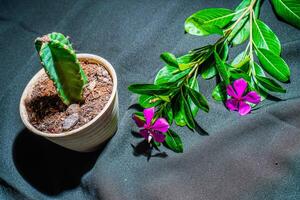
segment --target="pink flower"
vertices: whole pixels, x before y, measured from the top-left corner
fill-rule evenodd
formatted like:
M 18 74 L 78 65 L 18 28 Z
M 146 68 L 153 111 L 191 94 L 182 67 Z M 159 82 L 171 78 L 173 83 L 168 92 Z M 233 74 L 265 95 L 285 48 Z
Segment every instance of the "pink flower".
M 143 111 L 144 115 L 145 121 L 144 121 L 136 115 L 134 114 L 132 118 L 133 118 L 138 127 L 142 128 L 139 133 L 142 136 L 150 143 L 152 138 L 157 142 L 161 142 L 160 143 L 165 141 L 165 136 L 163 133 L 167 132 L 169 128 L 169 125 L 165 118 L 159 118 L 155 121 L 152 124 L 153 116 L 154 118 L 155 109 L 153 106 L 152 108 L 148 108 Z
M 241 116 L 248 114 L 251 110 L 251 106 L 247 103 L 257 104 L 259 103 L 261 98 L 260 97 L 255 91 L 251 91 L 246 94 L 244 94 L 246 90 L 248 85 L 246 81 L 245 80 L 241 78 L 242 79 L 235 80 L 233 84 L 233 86 L 228 84 L 227 89 L 227 94 L 232 97 L 226 101 L 226 105 L 228 109 L 234 111 L 238 111 Z

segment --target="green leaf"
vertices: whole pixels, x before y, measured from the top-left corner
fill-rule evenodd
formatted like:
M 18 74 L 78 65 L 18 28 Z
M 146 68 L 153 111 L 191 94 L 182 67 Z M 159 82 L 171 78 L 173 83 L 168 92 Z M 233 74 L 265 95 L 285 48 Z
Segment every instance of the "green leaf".
M 277 14 L 286 21 L 292 25 L 300 29 L 300 1 L 298 0 L 272 0 L 272 3 Z
M 207 100 L 205 96 L 198 92 L 188 87 L 186 87 L 189 94 L 189 96 L 195 105 L 201 109 L 206 112 L 209 112 L 209 108 Z
M 59 96 L 65 105 L 69 105 L 69 104 L 81 102 L 83 99 L 82 95 L 84 85 L 87 84 L 87 78 L 83 71 L 74 51 L 72 48 L 70 43 L 66 37 L 59 33 L 51 33 L 40 38 L 36 38 L 35 45 L 40 57 L 41 62 L 49 78 L 53 81 Z
M 268 90 L 272 92 L 277 92 L 284 93 L 287 91 L 283 88 L 276 82 L 272 79 L 265 77 L 257 75 L 256 78 L 257 80 L 261 85 L 262 86 Z
M 236 70 L 231 71 L 230 75 L 233 81 L 238 79 L 242 78 L 248 82 L 252 81 L 251 80 L 250 76 L 246 73 L 241 70 L 236 69 Z
M 140 99 L 138 100 L 140 105 L 145 108 L 155 107 L 156 106 L 162 102 L 158 97 L 149 95 L 142 95 L 138 98 Z
M 198 81 L 197 80 L 197 76 L 196 78 L 195 76 L 191 78 L 188 83 L 188 87 L 189 87 L 198 92 L 200 92 L 199 87 Z M 194 117 L 196 116 L 199 110 L 198 105 L 197 107 L 189 96 L 187 99 L 187 100 L 190 106 L 192 113 Z
M 133 84 L 129 86 L 128 89 L 130 91 L 137 94 L 148 95 L 162 95 L 167 93 L 171 88 L 163 87 L 158 85 L 150 84 Z
M 190 70 L 188 69 L 184 71 L 181 72 L 180 70 L 175 67 L 170 66 L 166 66 L 159 70 L 159 71 L 156 76 L 155 81 L 154 79 L 154 84 L 159 85 L 163 84 L 168 83 L 176 82 L 177 81 L 183 77 L 187 74 L 188 74 Z
M 231 63 L 231 66 L 233 66 L 233 68 L 238 68 L 243 70 L 246 71 L 248 70 L 248 67 L 250 59 L 249 55 L 246 55 L 244 51 L 242 52 L 237 56 L 234 59 Z
M 216 68 L 218 71 L 222 79 L 225 83 L 226 85 L 230 84 L 228 70 L 227 72 L 226 66 L 223 61 L 222 61 L 220 57 L 216 51 L 214 51 L 214 55 L 216 63 Z
M 249 27 L 249 19 L 247 18 L 243 18 L 237 25 L 234 29 L 232 33 L 233 37 L 232 42 L 233 46 L 235 46 L 239 45 L 243 43 L 248 39 L 250 34 Z
M 201 10 L 195 13 L 186 19 L 185 24 L 185 31 L 190 34 L 194 35 L 203 36 L 208 35 L 213 33 L 222 34 L 220 30 L 222 28 L 226 26 L 233 18 L 235 14 L 232 10 L 227 9 L 223 8 L 210 8 L 202 10 Z
M 169 124 L 171 125 L 173 121 L 173 116 L 174 118 L 173 113 L 172 107 L 170 103 L 168 103 L 164 108 L 163 113 L 164 111 L 164 116 L 166 116 Z
M 264 76 L 265 78 L 265 74 L 262 68 L 261 69 L 261 65 L 260 67 L 256 62 L 254 62 L 254 66 L 255 74 L 260 76 Z
M 192 129 L 196 128 L 195 127 L 195 125 L 194 118 L 192 112 L 190 108 L 190 106 L 187 101 L 183 95 L 182 93 L 181 95 L 181 100 L 183 103 L 184 109 L 184 113 L 185 121 L 188 127 Z
M 167 65 L 178 68 L 178 63 L 176 57 L 172 54 L 168 52 L 165 52 L 161 54 L 160 57 Z
M 257 0 L 256 4 L 255 2 L 254 11 L 255 17 L 256 19 L 259 18 L 260 13 L 261 1 L 262 0 Z
M 206 79 L 210 79 L 213 78 L 217 73 L 217 69 L 216 71 L 215 65 L 210 65 L 210 66 L 203 68 L 202 69 L 200 73 L 201 73 L 202 78 L 208 80 Z
M 227 59 L 229 51 L 228 43 L 226 42 L 225 42 L 218 44 L 216 47 L 216 51 L 219 55 L 222 61 L 225 62 Z
M 178 94 L 174 97 L 174 101 L 172 103 L 172 108 L 176 125 L 181 126 L 185 126 L 186 124 L 185 118 L 184 103 L 181 99 L 181 97 L 180 93 Z
M 213 99 L 217 101 L 223 101 L 227 99 L 226 87 L 224 83 L 225 82 L 220 82 L 213 90 L 212 95 Z
M 174 152 L 181 153 L 183 152 L 183 144 L 180 137 L 179 136 L 179 135 L 170 129 L 169 129 L 167 133 L 166 131 L 165 137 L 166 135 L 165 141 L 165 145 L 166 143 L 167 147 L 174 151 Z
M 180 62 L 179 67 L 179 68 L 182 72 L 183 71 L 194 66 L 194 64 L 193 63 L 181 64 Z
M 207 57 L 205 61 L 200 65 L 199 70 L 200 68 L 200 73 L 203 79 L 210 79 L 214 77 L 217 73 L 217 71 L 215 65 L 215 61 L 213 53 L 213 51 L 211 51 L 205 56 Z
M 289 80 L 290 76 L 290 70 L 288 66 L 284 60 L 279 56 L 273 53 L 266 49 L 259 48 L 255 50 L 257 51 L 256 52 L 259 60 L 262 65 L 263 69 L 267 72 L 272 76 L 278 80 L 282 82 L 286 82 Z
M 180 70 L 183 71 L 194 66 L 193 62 L 194 60 L 195 58 L 196 60 L 197 54 L 189 54 L 191 53 L 184 55 L 178 58 L 177 59 L 177 60 L 179 67 Z
M 235 8 L 235 12 L 236 12 L 245 8 L 249 6 L 251 2 L 251 0 L 245 0 L 241 1 L 239 5 Z M 242 11 L 241 13 L 237 14 L 233 19 L 235 21 L 242 15 Z
M 248 17 L 244 17 L 236 26 L 230 35 L 229 40 L 232 38 L 232 42 L 233 46 L 236 46 L 241 44 L 245 42 L 249 37 L 250 33 L 250 29 L 249 16 Z M 260 0 L 258 0 L 255 5 L 254 10 L 254 11 L 256 18 L 258 18 L 260 9 Z M 236 8 L 239 8 L 239 10 L 248 6 L 252 2 L 249 0 L 245 0 Z M 234 20 L 236 21 L 242 14 L 242 11 L 241 13 L 235 16 Z
M 254 19 L 256 20 L 253 20 L 253 24 L 252 28 L 253 32 L 253 41 L 258 48 L 264 48 L 269 50 L 275 54 L 280 55 L 281 49 L 281 45 L 279 40 L 275 34 L 265 23 L 258 19 Z
M 187 64 L 193 61 L 196 57 L 196 56 L 197 55 L 193 54 L 187 53 L 189 54 L 186 54 L 178 58 L 177 57 L 177 62 L 180 64 Z

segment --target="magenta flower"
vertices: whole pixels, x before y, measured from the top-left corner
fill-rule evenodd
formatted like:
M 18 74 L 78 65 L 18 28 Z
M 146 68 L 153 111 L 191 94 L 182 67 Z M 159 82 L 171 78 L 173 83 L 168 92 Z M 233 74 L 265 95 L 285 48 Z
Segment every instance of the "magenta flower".
M 259 103 L 261 99 L 259 95 L 254 91 L 251 91 L 246 94 L 244 94 L 248 86 L 247 82 L 244 79 L 240 78 L 242 79 L 235 80 L 233 84 L 233 86 L 228 84 L 227 89 L 227 94 L 232 97 L 226 101 L 226 105 L 228 109 L 234 111 L 238 111 L 241 116 L 248 114 L 251 110 L 251 106 L 247 103 L 257 104 Z
M 154 116 L 155 110 L 155 109 L 153 106 L 152 108 L 148 108 L 143 110 L 144 115 L 145 121 L 144 121 L 136 115 L 133 115 L 133 119 L 137 125 L 138 127 L 142 128 L 139 133 L 142 136 L 150 143 L 152 139 L 153 138 L 155 142 L 160 142 L 160 143 L 165 141 L 165 136 L 163 133 L 167 132 L 169 128 L 169 125 L 165 118 L 158 118 L 156 121 L 152 122 Z

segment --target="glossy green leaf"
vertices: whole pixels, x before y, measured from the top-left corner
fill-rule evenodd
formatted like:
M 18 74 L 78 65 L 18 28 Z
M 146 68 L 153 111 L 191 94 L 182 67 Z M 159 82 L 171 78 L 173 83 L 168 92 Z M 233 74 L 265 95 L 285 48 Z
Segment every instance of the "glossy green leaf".
M 192 54 L 188 53 L 189 54 L 186 54 L 178 58 L 177 57 L 177 62 L 180 64 L 187 64 L 193 61 L 195 60 L 193 59 L 195 59 L 197 55 Z
M 168 52 L 165 52 L 161 54 L 160 57 L 167 65 L 174 67 L 178 67 L 178 63 L 176 57 L 172 54 Z
M 167 146 L 169 148 L 175 152 L 180 153 L 184 152 L 183 151 L 183 144 L 181 139 L 178 134 L 173 131 L 170 129 L 169 128 L 168 132 L 165 133 L 166 138 L 165 139 L 165 143 Z
M 265 74 L 261 66 L 260 66 L 255 62 L 254 61 L 254 66 L 255 74 L 260 76 L 264 76 L 265 78 Z
M 266 49 L 259 48 L 255 50 L 257 51 L 256 52 L 259 60 L 262 65 L 263 69 L 267 72 L 272 76 L 278 80 L 282 82 L 286 82 L 289 80 L 290 76 L 290 70 L 288 66 L 284 60 L 279 56 L 273 53 Z
M 248 82 L 252 81 L 251 80 L 250 76 L 246 73 L 241 70 L 236 69 L 230 72 L 230 76 L 233 81 L 238 79 L 242 78 Z
M 226 87 L 224 83 L 225 82 L 220 82 L 213 90 L 212 95 L 213 99 L 217 101 L 223 101 L 227 99 Z
M 163 113 L 164 111 L 164 116 L 166 116 L 169 124 L 171 125 L 173 121 L 173 118 L 174 116 L 172 107 L 170 103 L 168 103 L 164 108 Z
M 193 62 L 194 60 L 195 58 L 196 60 L 197 55 L 195 54 L 187 54 L 178 58 L 177 59 L 177 60 L 179 67 L 180 70 L 183 71 L 194 66 Z
M 217 44 L 216 51 L 219 55 L 222 61 L 224 62 L 226 61 L 228 57 L 229 51 L 228 43 L 226 42 L 222 42 L 224 43 L 220 43 L 218 46 Z
M 239 5 L 235 8 L 235 12 L 236 12 L 245 8 L 249 6 L 251 2 L 251 0 L 242 0 Z M 236 21 L 242 14 L 242 12 L 240 12 L 240 13 L 236 15 L 233 19 L 233 21 Z
M 270 79 L 270 78 L 257 75 L 256 78 L 257 80 L 263 87 L 272 92 L 277 92 L 284 93 L 287 91 L 284 88 L 272 79 Z
M 195 127 L 195 124 L 194 119 L 190 106 L 187 101 L 183 95 L 181 95 L 181 100 L 183 103 L 184 109 L 184 113 L 185 121 L 188 127 L 192 129 L 196 128 Z
M 237 55 L 231 63 L 231 66 L 233 66 L 233 68 L 238 68 L 243 70 L 246 71 L 248 70 L 248 67 L 250 59 L 249 55 L 245 54 L 244 50 L 243 52 L 241 52 L 238 56 Z
M 253 41 L 258 48 L 264 48 L 269 50 L 275 54 L 280 55 L 281 51 L 281 46 L 280 42 L 278 38 L 275 34 L 265 23 L 258 19 L 254 20 L 253 19 L 253 24 L 252 28 L 253 32 Z
M 254 7 L 254 13 L 255 15 L 254 16 L 256 19 L 259 18 L 260 13 L 261 1 L 262 0 L 257 0 Z
M 194 66 L 194 64 L 192 63 L 188 63 L 186 64 L 179 64 L 179 68 L 182 72 L 183 71 L 190 68 Z
M 292 25 L 300 29 L 300 1 L 298 0 L 272 0 L 272 3 L 277 14 L 286 21 Z
M 217 69 L 216 71 L 215 65 L 211 65 L 205 68 L 202 68 L 204 69 L 200 71 L 202 78 L 208 80 L 206 79 L 210 79 L 213 78 L 217 73 Z
M 216 68 L 220 75 L 222 79 L 225 83 L 227 86 L 230 82 L 229 81 L 229 76 L 228 72 L 226 68 L 226 66 L 223 61 L 222 61 L 220 57 L 216 51 L 214 51 L 214 55 L 216 63 Z
M 137 94 L 148 95 L 162 95 L 168 92 L 170 88 L 163 87 L 158 85 L 150 84 L 133 84 L 129 86 L 128 89 L 130 91 Z
M 199 85 L 197 79 L 197 77 L 193 76 L 195 77 L 193 77 L 189 80 L 188 87 L 189 87 L 198 92 L 200 92 Z M 188 97 L 187 100 L 190 106 L 192 113 L 194 117 L 196 116 L 199 110 L 198 106 L 194 104 L 194 103 L 190 97 Z
M 208 35 L 214 33 L 221 34 L 220 29 L 226 26 L 233 18 L 235 14 L 232 10 L 227 9 L 223 8 L 209 8 L 207 9 L 201 10 L 195 13 L 186 19 L 185 24 L 185 31 L 190 34 L 195 35 L 201 36 Z
M 149 95 L 142 95 L 140 96 L 138 101 L 141 106 L 145 108 L 155 107 L 156 106 L 162 102 L 158 97 Z
M 233 46 L 235 46 L 239 45 L 243 43 L 248 39 L 250 34 L 249 27 L 249 18 L 243 18 L 240 22 L 234 29 L 232 33 L 233 37 L 232 42 Z
M 177 94 L 174 98 L 174 101 L 172 103 L 172 107 L 175 123 L 176 121 L 176 125 L 181 126 L 185 126 L 186 124 L 185 118 L 184 103 L 181 99 L 181 94 Z
M 203 79 L 210 79 L 214 77 L 217 73 L 217 71 L 215 67 L 215 61 L 213 51 L 211 51 L 205 56 L 207 57 L 205 61 L 201 64 L 199 68 L 201 70 L 199 70 L 201 75 Z
M 230 40 L 232 37 L 232 42 L 233 46 L 236 46 L 241 44 L 245 42 L 249 37 L 250 33 L 250 29 L 249 16 L 248 17 L 244 17 L 236 26 L 233 30 L 230 37 L 229 36 Z M 254 11 L 256 18 L 258 18 L 260 9 L 260 1 L 258 0 L 255 5 L 254 10 Z M 240 9 L 248 6 L 252 2 L 249 0 L 248 0 L 241 2 L 241 4 L 237 7 L 240 7 Z M 237 16 L 233 19 L 237 20 L 238 18 L 242 13 L 238 14 L 240 15 L 235 15 Z
M 192 89 L 188 87 L 186 87 L 189 94 L 189 96 L 195 105 L 201 109 L 206 112 L 209 112 L 209 107 L 208 102 L 205 96 L 203 95 L 199 92 Z
M 154 84 L 159 85 L 167 83 L 175 82 L 179 80 L 179 79 L 183 77 L 190 72 L 188 71 L 190 70 L 186 70 L 181 72 L 178 68 L 170 66 L 166 66 L 159 70 L 159 71 L 156 76 L 155 81 L 154 79 Z

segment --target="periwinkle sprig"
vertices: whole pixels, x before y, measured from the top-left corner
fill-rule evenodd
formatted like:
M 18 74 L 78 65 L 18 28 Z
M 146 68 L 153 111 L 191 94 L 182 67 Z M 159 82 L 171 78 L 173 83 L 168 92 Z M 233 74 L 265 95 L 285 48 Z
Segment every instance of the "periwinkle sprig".
M 290 78 L 290 71 L 288 66 L 284 60 L 280 57 L 281 49 L 280 41 L 276 35 L 264 22 L 259 19 L 261 0 L 244 0 L 233 10 L 222 8 L 211 8 L 198 11 L 186 19 L 184 28 L 187 34 L 198 36 L 205 36 L 213 34 L 217 34 L 221 37 L 213 44 L 191 50 L 185 55 L 176 58 L 172 53 L 166 52 L 161 55 L 161 59 L 165 62 L 165 65 L 157 74 L 153 84 L 132 84 L 128 89 L 134 93 L 139 94 L 139 104 L 145 108 L 156 107 L 155 118 L 165 117 L 170 125 L 174 120 L 177 126 L 188 126 L 191 130 L 195 130 L 197 124 L 194 118 L 200 109 L 205 112 L 209 111 L 208 101 L 199 89 L 198 76 L 200 76 L 204 79 L 210 79 L 216 77 L 217 83 L 212 92 L 212 97 L 217 101 L 225 101 L 229 110 L 237 110 L 243 115 L 250 112 L 251 107 L 257 105 L 260 101 L 277 92 L 282 93 L 287 92 L 277 81 L 284 83 L 288 82 Z M 291 24 L 299 28 L 300 20 L 300 2 L 297 0 L 271 0 L 277 14 Z M 166 138 L 164 144 L 171 149 L 177 152 L 182 152 L 182 143 L 180 137 L 170 129 L 165 134 Z M 229 59 L 229 52 L 231 48 L 246 43 L 244 42 L 248 41 L 244 51 L 240 52 L 234 59 Z M 228 94 L 230 88 L 240 88 L 241 94 L 235 93 L 234 89 Z M 236 102 L 245 105 L 242 109 Z M 236 84 L 236 87 L 231 87 L 232 83 Z M 243 83 L 239 86 L 238 87 L 238 83 Z M 137 112 L 136 115 L 142 115 Z M 231 103 L 226 102 L 230 100 Z

